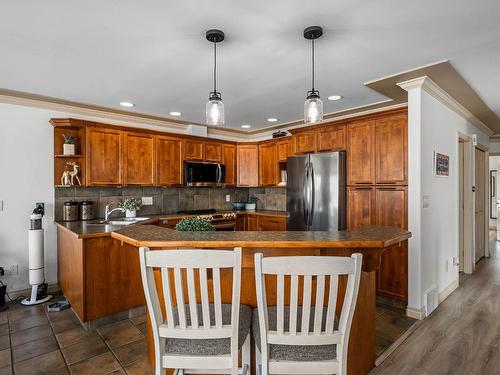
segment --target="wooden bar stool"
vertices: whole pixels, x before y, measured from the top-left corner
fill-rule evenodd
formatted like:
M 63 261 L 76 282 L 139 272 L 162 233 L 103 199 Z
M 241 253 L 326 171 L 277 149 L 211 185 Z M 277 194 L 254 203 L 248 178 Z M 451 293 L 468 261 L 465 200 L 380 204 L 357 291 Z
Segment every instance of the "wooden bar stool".
M 247 372 L 250 364 L 250 330 L 252 309 L 244 305 L 240 306 L 241 268 L 241 248 L 235 248 L 234 251 L 193 249 L 187 250 L 150 250 L 144 247 L 139 250 L 143 285 L 153 333 L 155 352 L 155 375 L 164 374 L 166 368 L 176 369 L 176 373 L 226 373 L 234 375 Z M 220 276 L 221 269 L 232 269 L 233 276 L 232 285 L 232 304 L 222 304 Z M 160 268 L 166 315 L 164 320 L 154 277 L 153 268 Z M 238 370 L 238 353 L 242 350 L 243 368 Z M 213 293 L 210 294 L 208 276 L 212 273 Z M 211 296 L 214 303 L 208 302 Z M 184 302 L 187 294 L 188 303 Z
M 313 256 L 273 257 L 263 258 L 263 254 L 257 253 L 255 257 L 255 270 L 258 312 L 254 311 L 252 329 L 256 345 L 256 354 L 260 351 L 262 375 L 273 374 L 346 374 L 349 334 L 357 299 L 361 273 L 362 254 L 354 254 L 350 257 Z M 277 306 L 267 306 L 265 275 L 272 275 L 276 277 L 277 289 Z M 339 321 L 335 317 L 339 279 L 339 275 L 347 275 L 347 287 Z M 285 280 L 290 277 L 290 304 L 285 306 Z M 299 279 L 303 279 L 302 305 L 299 305 Z M 313 278 L 315 278 L 316 288 L 314 306 L 312 302 Z M 328 303 L 325 307 L 325 293 L 328 287 Z

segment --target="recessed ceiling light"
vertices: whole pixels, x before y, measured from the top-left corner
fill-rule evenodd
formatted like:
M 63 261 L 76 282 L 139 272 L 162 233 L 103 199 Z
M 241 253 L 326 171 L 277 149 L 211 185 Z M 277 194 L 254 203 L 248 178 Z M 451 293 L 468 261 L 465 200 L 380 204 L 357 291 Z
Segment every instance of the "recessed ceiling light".
M 172 116 L 181 116 L 182 114 L 182 113 L 177 111 L 173 111 L 168 113 Z
M 277 122 L 280 120 L 277 118 L 268 118 L 267 121 L 270 122 Z
M 120 102 L 120 105 L 124 107 L 134 107 L 135 105 L 134 103 L 128 102 Z
M 344 98 L 340 95 L 332 95 L 328 97 L 328 100 L 332 101 L 336 101 L 341 99 Z
M 250 126 L 252 125 L 245 124 L 240 126 L 242 127 L 241 128 L 247 129 L 252 127 Z

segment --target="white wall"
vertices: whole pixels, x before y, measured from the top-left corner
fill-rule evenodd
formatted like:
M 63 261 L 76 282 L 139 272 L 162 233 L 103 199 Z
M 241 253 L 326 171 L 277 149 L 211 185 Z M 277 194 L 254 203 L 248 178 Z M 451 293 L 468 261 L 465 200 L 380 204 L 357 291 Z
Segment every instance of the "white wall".
M 424 307 L 424 292 L 436 285 L 439 294 L 458 279 L 458 267 L 453 266 L 453 257 L 458 256 L 459 217 L 458 196 L 458 132 L 468 135 L 477 134 L 479 142 L 487 147 L 489 143 L 488 136 L 427 92 L 423 87 L 412 87 L 408 92 L 409 120 L 409 229 L 414 236 L 409 242 L 409 308 L 419 310 Z M 433 172 L 433 158 L 434 150 L 450 156 L 450 170 L 449 177 L 434 177 Z M 422 208 L 422 199 L 425 195 L 430 198 L 429 208 Z M 448 270 L 445 269 L 448 261 Z

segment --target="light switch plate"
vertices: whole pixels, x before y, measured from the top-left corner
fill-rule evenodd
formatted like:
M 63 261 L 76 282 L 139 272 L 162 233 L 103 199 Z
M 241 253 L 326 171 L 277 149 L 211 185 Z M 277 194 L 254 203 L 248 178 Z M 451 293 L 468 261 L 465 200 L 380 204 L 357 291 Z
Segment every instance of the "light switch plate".
M 142 205 L 146 205 L 145 206 L 149 205 L 153 205 L 153 197 L 142 197 Z
M 226 194 L 225 198 L 226 200 L 226 202 L 230 202 L 231 201 L 231 197 L 230 194 Z
M 431 199 L 430 195 L 423 195 L 422 198 L 422 208 L 429 208 L 431 203 Z

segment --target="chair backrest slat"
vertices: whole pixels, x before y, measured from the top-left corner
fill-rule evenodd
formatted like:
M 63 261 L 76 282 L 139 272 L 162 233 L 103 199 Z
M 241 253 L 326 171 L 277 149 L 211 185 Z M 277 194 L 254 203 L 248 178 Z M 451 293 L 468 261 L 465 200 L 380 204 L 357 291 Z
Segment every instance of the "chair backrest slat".
M 161 276 L 163 287 L 164 301 L 167 314 L 167 324 L 170 328 L 174 328 L 175 324 L 173 314 L 172 293 L 170 284 L 170 280 L 168 268 L 162 266 L 161 271 Z
M 188 295 L 189 305 L 191 321 L 191 326 L 194 328 L 198 328 L 199 326 L 197 308 L 196 292 L 195 285 L 194 276 L 194 272 L 193 268 L 187 268 L 187 275 Z
M 317 335 L 321 333 L 323 312 L 324 298 L 325 275 L 318 275 L 316 283 L 316 301 L 315 305 L 314 328 L 314 334 Z
M 291 278 L 290 301 L 290 309 L 289 326 L 289 330 L 290 334 L 296 334 L 297 319 L 298 313 L 297 315 L 298 299 L 298 275 L 292 275 Z
M 333 333 L 334 329 L 334 321 L 335 317 L 337 300 L 338 284 L 338 275 L 331 275 L 330 277 L 329 290 L 330 288 L 329 295 L 329 299 L 327 312 L 326 325 L 326 333 Z
M 180 328 L 186 329 L 187 325 L 186 314 L 185 310 L 184 295 L 182 276 L 181 269 L 176 267 L 174 270 L 175 287 L 176 297 L 176 302 Z
M 301 335 L 308 335 L 309 333 L 310 312 L 311 302 L 312 277 L 312 276 L 307 274 L 304 278 L 303 294 L 302 309 Z
M 211 325 L 210 314 L 209 304 L 208 287 L 207 268 L 200 268 L 200 283 L 201 297 L 202 305 L 203 325 L 205 329 L 209 329 Z M 222 324 L 221 326 L 217 326 L 217 328 L 222 328 Z
M 281 333 L 281 335 L 284 331 L 284 275 L 280 274 L 278 275 L 277 276 L 277 332 Z
M 222 328 L 222 317 L 221 300 L 221 296 L 220 273 L 220 269 L 218 268 L 214 268 L 213 271 L 213 281 L 215 312 L 215 324 L 217 328 Z

